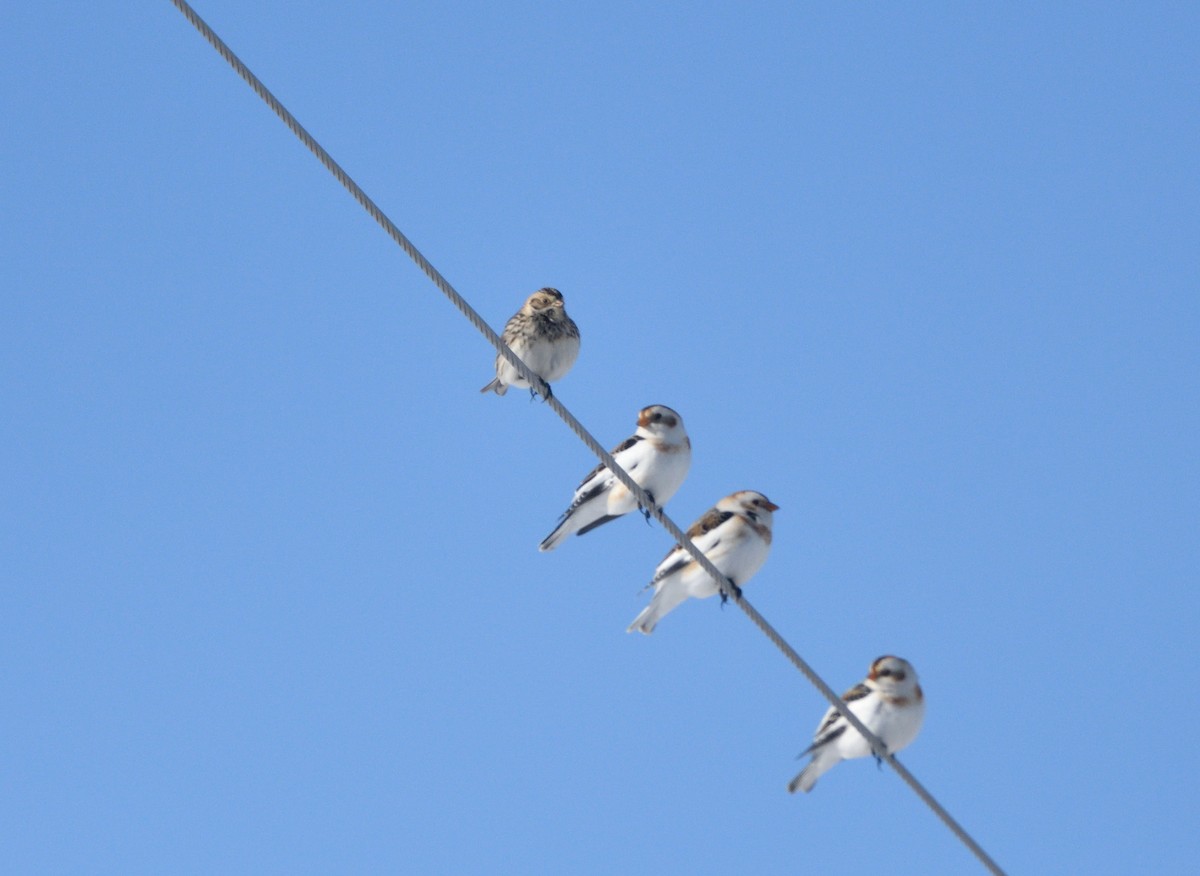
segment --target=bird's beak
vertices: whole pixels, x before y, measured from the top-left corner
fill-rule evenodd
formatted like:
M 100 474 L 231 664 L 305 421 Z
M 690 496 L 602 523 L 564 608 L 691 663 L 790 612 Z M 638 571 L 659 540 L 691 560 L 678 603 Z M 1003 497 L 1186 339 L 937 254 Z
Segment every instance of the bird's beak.
M 773 503 L 768 500 L 764 500 L 764 507 L 768 510 L 772 512 L 779 510 L 779 506 Z
M 637 422 L 639 427 L 647 427 L 650 421 L 650 415 L 647 411 L 643 410 L 639 415 Z

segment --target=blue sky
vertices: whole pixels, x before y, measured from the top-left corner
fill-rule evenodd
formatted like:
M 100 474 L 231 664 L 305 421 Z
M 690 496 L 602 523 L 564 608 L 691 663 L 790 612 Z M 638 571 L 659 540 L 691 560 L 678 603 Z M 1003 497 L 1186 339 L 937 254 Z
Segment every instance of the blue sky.
M 896 652 L 917 665 L 929 700 L 925 730 L 901 758 L 1010 873 L 1182 871 L 1195 864 L 1198 756 L 1188 736 L 1200 715 L 1189 681 L 1199 627 L 1200 205 L 1200 13 L 1184 3 L 824 8 L 813 4 L 212 3 L 196 7 L 495 328 L 540 285 L 559 287 L 584 336 L 581 358 L 556 393 L 609 447 L 630 434 L 638 407 L 664 402 L 683 414 L 695 447 L 693 472 L 667 510 L 683 526 L 733 489 L 758 488 L 779 504 L 773 553 L 746 595 L 837 690 L 859 681 L 873 657 Z M 542 556 L 535 549 L 594 460 L 548 409 L 519 395 L 481 397 L 493 352 L 166 1 L 121 7 L 11 8 L 2 31 L 3 294 L 0 298 L 0 783 L 0 844 L 8 873 L 725 873 L 984 872 L 895 776 L 865 761 L 843 764 L 802 799 L 783 790 L 826 704 L 735 608 L 690 602 L 646 638 L 624 634 L 668 537 L 631 516 Z

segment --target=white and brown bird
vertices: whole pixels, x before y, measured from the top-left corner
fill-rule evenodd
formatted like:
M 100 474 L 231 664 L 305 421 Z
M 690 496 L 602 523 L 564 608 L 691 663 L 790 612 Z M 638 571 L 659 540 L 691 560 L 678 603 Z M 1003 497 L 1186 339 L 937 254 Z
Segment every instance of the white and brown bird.
M 650 405 L 639 412 L 636 433 L 611 451 L 614 460 L 661 508 L 677 492 L 688 472 L 691 460 L 691 444 L 679 413 L 663 405 Z M 544 552 L 556 549 L 571 533 L 582 535 L 637 508 L 637 500 L 606 466 L 600 464 L 586 477 L 576 490 L 572 501 L 555 528 L 540 544 L 539 550 Z
M 724 497 L 685 532 L 693 543 L 735 586 L 735 596 L 740 596 L 740 588 L 760 569 L 768 554 L 772 537 L 772 513 L 779 508 L 762 494 L 751 490 L 743 490 Z M 627 630 L 650 634 L 660 620 L 687 598 L 708 598 L 720 592 L 721 587 L 684 548 L 677 544 L 658 566 L 648 587 L 655 587 L 655 593 L 650 603 L 634 620 Z
M 886 654 L 872 663 L 866 679 L 841 696 L 848 709 L 886 746 L 888 753 L 892 754 L 906 747 L 914 740 L 922 725 L 925 711 L 925 700 L 915 671 L 909 661 Z M 837 708 L 829 707 L 815 733 L 813 744 L 799 756 L 812 755 L 810 762 L 788 785 L 789 792 L 811 791 L 819 777 L 845 759 L 865 757 L 874 753 L 866 739 L 850 725 Z
M 534 292 L 507 323 L 502 335 L 503 340 L 526 366 L 548 384 L 562 378 L 571 368 L 579 355 L 580 337 L 577 325 L 566 313 L 562 295 L 558 290 L 547 287 Z M 482 394 L 493 390 L 497 395 L 504 395 L 510 386 L 530 389 L 531 395 L 536 390 L 503 355 L 498 354 L 495 363 L 497 377 L 481 389 Z

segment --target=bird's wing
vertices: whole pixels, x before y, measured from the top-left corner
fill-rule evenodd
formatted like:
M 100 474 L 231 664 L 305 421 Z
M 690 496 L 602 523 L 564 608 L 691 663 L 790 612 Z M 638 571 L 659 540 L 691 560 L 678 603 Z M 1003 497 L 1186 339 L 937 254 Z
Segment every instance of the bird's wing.
M 703 554 L 708 555 L 729 533 L 736 522 L 730 523 L 731 519 L 737 517 L 732 511 L 721 511 L 714 507 L 707 512 L 685 532 L 688 537 Z M 666 576 L 673 574 L 693 560 L 691 554 L 678 544 L 663 558 L 656 570 L 651 584 L 655 584 Z
M 598 496 L 611 485 L 615 477 L 602 462 L 594 468 L 583 480 L 576 489 L 572 502 L 563 516 L 567 516 L 582 504 Z M 611 451 L 611 455 L 622 467 L 629 471 L 637 465 L 626 465 L 628 456 L 627 452 L 644 439 L 640 436 L 634 435 L 627 439 Z M 620 459 L 623 454 L 627 459 Z
M 846 722 L 838 708 L 831 706 L 827 711 L 814 735 L 814 742 L 800 756 L 808 754 L 820 747 L 829 743 L 841 736 L 850 725 Z M 864 683 L 859 683 L 844 693 L 841 698 L 845 703 L 850 703 L 868 696 L 872 690 Z

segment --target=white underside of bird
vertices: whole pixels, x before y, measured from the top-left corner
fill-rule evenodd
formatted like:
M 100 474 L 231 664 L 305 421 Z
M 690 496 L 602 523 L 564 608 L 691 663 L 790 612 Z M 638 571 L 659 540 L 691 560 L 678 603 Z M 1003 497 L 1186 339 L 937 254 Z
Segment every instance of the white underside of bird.
M 510 344 L 513 351 L 530 369 L 548 383 L 560 380 L 573 366 L 580 352 L 580 341 L 578 337 L 562 337 L 552 342 L 540 339 L 530 341 L 518 340 Z M 508 387 L 530 388 L 530 384 L 506 358 L 499 357 L 497 363 L 497 378 L 484 389 L 492 388 L 500 395 L 504 395 Z

